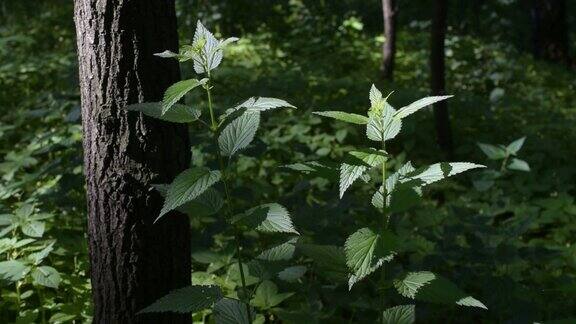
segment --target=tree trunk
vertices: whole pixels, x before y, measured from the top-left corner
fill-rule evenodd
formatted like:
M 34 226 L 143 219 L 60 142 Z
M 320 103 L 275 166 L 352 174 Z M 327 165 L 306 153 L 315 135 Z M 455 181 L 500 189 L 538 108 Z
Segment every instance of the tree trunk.
M 94 323 L 190 323 L 190 316 L 168 314 L 136 315 L 137 312 L 173 289 L 190 284 L 190 234 L 188 218 L 184 215 L 173 213 L 154 225 L 153 221 L 158 215 L 164 199 L 150 187 L 155 183 L 168 183 L 189 164 L 190 156 L 188 133 L 186 126 L 167 123 L 124 110 L 127 104 L 148 101 L 159 101 L 168 86 L 179 79 L 179 68 L 176 62 L 154 57 L 153 53 L 160 52 L 166 49 L 177 50 L 178 40 L 174 0 L 75 0 L 75 14 L 81 91 L 84 157 L 88 204 L 88 233 L 91 267 L 90 271 L 94 306 Z
M 447 25 L 447 0 L 435 0 L 433 6 L 434 6 L 431 30 L 431 52 L 430 56 L 431 78 L 431 89 L 433 95 L 445 95 L 445 40 Z M 452 135 L 449 115 L 446 101 L 441 101 L 434 104 L 434 109 L 435 123 L 438 143 L 445 156 L 452 159 L 453 153 L 453 148 Z
M 383 45 L 383 55 L 382 74 L 385 79 L 392 81 L 393 77 L 394 64 L 396 47 L 396 19 L 397 9 L 395 0 L 382 0 L 384 32 L 385 41 Z
M 568 33 L 568 26 L 566 14 L 567 10 L 567 4 L 565 0 L 533 0 L 531 9 L 533 44 L 533 54 L 536 58 L 566 64 L 570 64 Z

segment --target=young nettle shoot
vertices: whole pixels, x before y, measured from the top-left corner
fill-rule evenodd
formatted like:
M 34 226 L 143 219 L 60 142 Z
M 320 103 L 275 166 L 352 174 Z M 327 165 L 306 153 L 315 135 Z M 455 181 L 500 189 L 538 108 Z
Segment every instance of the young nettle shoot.
M 232 203 L 230 183 L 229 179 L 234 176 L 230 170 L 235 170 L 229 164 L 237 162 L 233 159 L 253 141 L 259 126 L 261 114 L 277 108 L 295 108 L 292 104 L 280 99 L 263 97 L 252 97 L 224 111 L 217 110 L 212 97 L 212 71 L 222 63 L 224 51 L 228 45 L 239 39 L 235 38 L 219 40 L 198 21 L 192 45 L 183 45 L 178 53 L 166 51 L 155 55 L 165 58 L 174 58 L 181 62 L 192 61 L 195 72 L 203 78 L 180 81 L 167 88 L 162 102 L 129 105 L 127 109 L 142 113 L 148 116 L 175 123 L 188 123 L 199 122 L 207 126 L 215 145 L 218 169 L 214 170 L 204 167 L 193 167 L 180 173 L 171 184 L 156 186 L 165 196 L 165 203 L 157 219 L 168 217 L 170 212 L 176 210 L 192 215 L 197 213 L 223 214 L 229 226 L 228 232 L 236 237 L 236 261 L 241 277 L 241 291 L 236 292 L 239 299 L 225 297 L 222 288 L 215 285 L 194 285 L 173 291 L 140 312 L 170 312 L 193 313 L 212 308 L 216 322 L 225 322 L 230 319 L 234 319 L 235 323 L 250 323 L 255 317 L 254 311 L 250 305 L 251 293 L 247 288 L 246 277 L 247 264 L 242 255 L 241 238 L 245 229 L 271 233 L 285 233 L 291 235 L 299 235 L 286 208 L 277 203 L 270 203 L 257 206 L 246 211 L 238 211 Z M 206 95 L 209 120 L 203 120 L 204 111 L 198 107 L 178 103 L 187 94 L 197 88 L 203 89 Z M 274 284 L 268 281 L 262 281 L 255 293 Z M 221 184 L 221 190 L 216 190 L 217 184 Z M 257 298 L 251 304 L 258 306 Z

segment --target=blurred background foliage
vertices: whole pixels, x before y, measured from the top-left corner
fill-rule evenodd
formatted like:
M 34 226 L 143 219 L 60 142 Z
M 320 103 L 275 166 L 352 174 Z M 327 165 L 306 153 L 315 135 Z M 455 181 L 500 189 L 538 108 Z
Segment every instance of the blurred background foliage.
M 417 317 L 424 322 L 532 323 L 576 316 L 576 207 L 575 196 L 576 120 L 576 72 L 567 65 L 533 59 L 531 52 L 531 24 L 527 0 L 450 1 L 446 47 L 447 93 L 456 95 L 449 103 L 457 159 L 489 164 L 493 174 L 473 173 L 456 181 L 435 185 L 421 205 L 393 218 L 394 230 L 409 234 L 410 257 L 399 262 L 411 270 L 428 269 L 446 275 L 488 306 L 488 311 L 461 309 L 449 306 L 421 305 Z M 350 228 L 358 228 L 358 221 L 374 216 L 362 185 L 339 201 L 333 183 L 320 178 L 309 181 L 281 166 L 322 158 L 338 158 L 364 139 L 359 129 L 343 123 L 325 121 L 309 113 L 313 110 L 342 110 L 362 113 L 368 108 L 367 93 L 372 82 L 385 92 L 394 91 L 389 102 L 399 107 L 429 93 L 430 0 L 399 1 L 395 82 L 383 81 L 380 75 L 382 36 L 381 1 L 349 0 L 238 0 L 232 1 L 176 0 L 182 43 L 190 43 L 197 19 L 220 35 L 241 37 L 241 41 L 231 47 L 223 66 L 216 74 L 217 107 L 224 109 L 242 100 L 245 93 L 285 98 L 300 109 L 265 117 L 263 138 L 250 148 L 263 153 L 259 158 L 242 157 L 235 186 L 239 206 L 248 201 L 280 201 L 293 208 L 294 218 L 305 239 L 321 244 L 342 244 Z M 90 296 L 85 232 L 85 201 L 82 171 L 81 130 L 72 1 L 37 0 L 33 1 L 1 1 L 0 6 L 0 260 L 3 270 L 0 280 L 0 323 L 33 323 L 90 322 Z M 280 291 L 298 293 L 267 310 L 267 319 L 288 322 L 369 322 L 375 318 L 374 292 L 366 282 L 350 291 L 304 256 L 296 260 L 308 269 L 298 284 L 278 283 Z M 219 272 L 218 264 L 231 255 L 230 238 L 216 236 L 218 222 L 209 217 L 193 219 L 194 281 L 223 283 L 234 289 L 234 274 Z M 407 153 L 417 166 L 437 160 L 440 153 L 435 141 L 434 119 L 431 111 L 417 115 L 406 123 L 404 133 L 388 148 L 399 156 L 396 166 Z M 526 135 L 526 141 L 519 155 L 529 163 L 530 171 L 503 170 L 480 150 L 477 143 L 507 144 Z M 205 139 L 197 138 L 191 128 L 194 163 L 202 162 Z M 569 0 L 568 26 L 576 26 L 576 7 Z M 254 235 L 252 244 L 261 248 L 276 243 Z M 568 34 L 574 45 L 576 27 Z M 182 75 L 194 74 L 185 64 Z M 403 303 L 399 295 L 390 304 Z

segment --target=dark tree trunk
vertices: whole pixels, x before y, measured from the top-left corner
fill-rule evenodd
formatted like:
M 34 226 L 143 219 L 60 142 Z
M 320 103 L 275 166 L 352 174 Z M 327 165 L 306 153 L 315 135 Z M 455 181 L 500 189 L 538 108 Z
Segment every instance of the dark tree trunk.
M 153 53 L 160 52 L 166 49 L 177 50 L 178 42 L 174 0 L 75 0 L 75 16 L 80 76 L 85 171 L 87 182 L 88 210 L 88 233 L 91 267 L 90 271 L 94 306 L 94 323 L 190 323 L 190 315 L 136 315 L 137 312 L 171 290 L 190 284 L 190 232 L 187 216 L 172 213 L 154 226 L 152 221 L 158 216 L 163 200 L 150 186 L 155 183 L 168 183 L 181 171 L 187 167 L 190 159 L 188 132 L 185 126 L 161 122 L 123 109 L 128 104 L 147 101 L 159 101 L 165 89 L 179 78 L 179 68 L 176 62 L 154 57 Z
M 434 7 L 431 30 L 431 52 L 430 57 L 431 79 L 431 89 L 433 95 L 445 95 L 445 40 L 447 25 L 447 0 L 436 0 L 432 2 Z M 434 104 L 434 113 L 438 144 L 447 158 L 452 158 L 453 154 L 453 145 L 451 128 L 449 115 L 446 101 L 441 101 Z
M 397 9 L 395 0 L 382 0 L 384 32 L 385 41 L 383 45 L 383 53 L 382 74 L 385 79 L 393 80 L 393 74 L 395 57 L 396 47 L 396 21 Z
M 533 55 L 537 58 L 559 63 L 570 64 L 567 16 L 567 5 L 566 0 L 533 0 L 531 11 L 533 43 Z

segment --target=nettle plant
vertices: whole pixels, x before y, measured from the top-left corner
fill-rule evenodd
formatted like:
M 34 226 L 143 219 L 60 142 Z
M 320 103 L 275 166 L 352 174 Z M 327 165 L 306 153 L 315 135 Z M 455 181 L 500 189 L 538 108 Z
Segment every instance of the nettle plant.
M 495 181 L 503 177 L 510 171 L 515 171 L 530 172 L 530 167 L 527 162 L 517 157 L 519 152 L 524 144 L 526 137 L 522 137 L 514 141 L 507 145 L 497 145 L 478 143 L 479 147 L 489 160 L 492 160 L 499 163 L 498 168 L 484 170 L 481 174 L 480 178 L 473 182 L 476 189 L 483 191 L 490 189 L 494 185 Z
M 212 71 L 220 65 L 225 47 L 239 39 L 235 38 L 219 40 L 198 21 L 192 45 L 183 45 L 177 53 L 166 51 L 155 55 L 166 58 L 176 58 L 181 62 L 192 61 L 195 72 L 205 78 L 183 80 L 167 88 L 162 102 L 137 104 L 128 106 L 128 110 L 140 112 L 148 116 L 176 123 L 187 123 L 198 122 L 205 126 L 214 142 L 214 156 L 219 169 L 212 170 L 205 166 L 192 167 L 184 171 L 175 178 L 171 184 L 155 186 L 166 198 L 158 219 L 165 216 L 170 211 L 176 210 L 192 215 L 214 215 L 222 209 L 228 227 L 223 234 L 235 236 L 235 259 L 225 265 L 229 267 L 236 266 L 240 275 L 241 289 L 225 297 L 224 287 L 216 285 L 193 285 L 173 291 L 141 311 L 142 313 L 153 312 L 188 312 L 195 313 L 212 308 L 216 323 L 250 323 L 254 320 L 263 318 L 256 316 L 250 304 L 262 309 L 279 303 L 291 296 L 291 293 L 279 294 L 276 286 L 270 281 L 261 282 L 252 298 L 252 292 L 248 288 L 248 263 L 242 255 L 242 238 L 244 231 L 253 230 L 265 233 L 282 233 L 290 235 L 299 235 L 286 208 L 277 203 L 268 203 L 243 211 L 238 211 L 232 203 L 230 183 L 233 176 L 235 157 L 253 141 L 260 123 L 260 114 L 266 111 L 279 108 L 296 108 L 285 100 L 263 97 L 252 97 L 232 108 L 225 110 L 218 116 L 212 99 Z M 209 120 L 202 120 L 202 109 L 178 103 L 187 93 L 197 88 L 203 89 L 206 95 Z M 221 184 L 222 194 L 216 188 L 217 183 Z M 275 250 L 267 251 L 273 254 Z
M 378 289 L 382 296 L 379 308 L 379 317 L 383 323 L 412 323 L 415 317 L 415 305 L 403 305 L 391 307 L 387 304 L 386 291 L 394 287 L 399 294 L 407 298 L 431 302 L 483 308 L 487 309 L 483 303 L 465 293 L 446 278 L 429 271 L 394 273 L 396 278 L 388 278 L 386 269 L 403 250 L 403 242 L 408 241 L 410 237 L 399 237 L 390 226 L 391 216 L 402 212 L 415 205 L 421 198 L 423 187 L 459 173 L 484 166 L 465 162 L 438 163 L 416 169 L 409 161 L 394 172 L 390 172 L 387 167 L 393 157 L 386 151 L 386 143 L 395 138 L 400 132 L 404 118 L 434 103 L 452 96 L 436 96 L 423 98 L 397 110 L 392 107 L 373 84 L 369 94 L 371 106 L 366 116 L 338 111 L 330 111 L 314 112 L 318 115 L 333 118 L 340 121 L 366 126 L 366 137 L 377 144 L 375 148 L 360 149 L 349 152 L 340 166 L 339 193 L 340 199 L 357 179 L 362 179 L 367 182 L 374 180 L 377 188 L 373 194 L 371 202 L 381 216 L 355 232 L 346 239 L 344 247 L 345 260 L 349 270 L 348 285 L 350 290 L 360 281 L 380 270 L 380 279 Z M 328 167 L 315 163 L 309 165 L 307 170 Z

